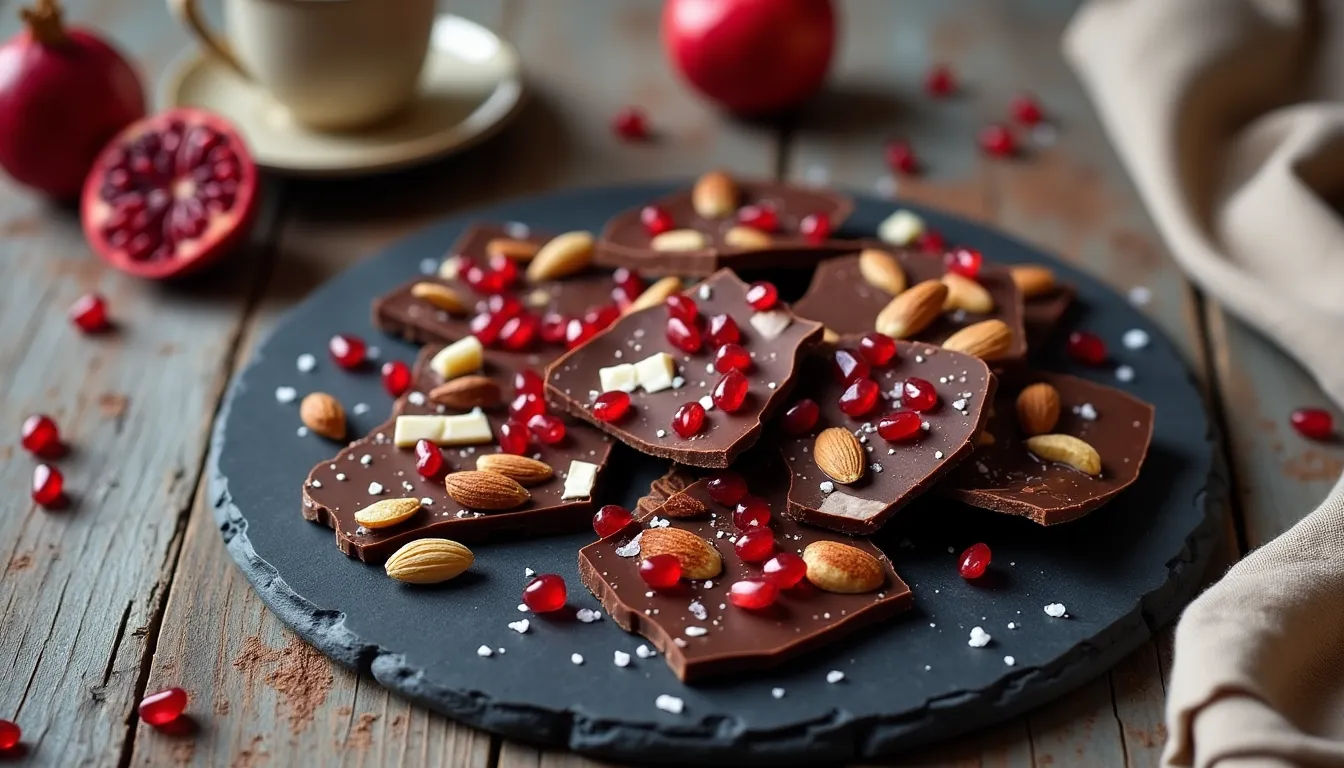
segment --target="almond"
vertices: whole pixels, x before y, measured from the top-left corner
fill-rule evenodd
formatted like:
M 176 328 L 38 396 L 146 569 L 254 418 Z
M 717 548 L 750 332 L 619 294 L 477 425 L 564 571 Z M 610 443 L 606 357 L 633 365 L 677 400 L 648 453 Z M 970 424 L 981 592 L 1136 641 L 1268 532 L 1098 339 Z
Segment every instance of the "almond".
M 715 219 L 729 215 L 737 209 L 738 189 L 732 178 L 722 171 L 710 171 L 699 178 L 692 191 L 692 206 L 697 214 L 707 219 Z
M 1044 295 L 1052 291 L 1056 284 L 1053 271 L 1047 267 L 1036 265 L 1018 265 L 1010 268 L 1010 274 L 1013 281 L 1027 300 Z
M 521 262 L 531 261 L 537 254 L 540 248 L 539 244 L 511 238 L 494 238 L 487 242 L 485 250 L 487 256 L 498 256 Z
M 706 247 L 708 243 L 707 237 L 701 232 L 697 230 L 684 228 L 670 230 L 659 234 L 653 237 L 650 242 L 650 246 L 656 251 L 670 251 L 674 252 L 698 250 Z
M 660 554 L 671 554 L 677 557 L 682 569 L 682 577 L 689 580 L 712 579 L 721 573 L 723 564 L 721 556 L 713 544 L 697 535 L 685 530 L 671 527 L 646 528 L 640 536 L 640 552 L 643 559 Z
M 823 329 L 823 344 L 830 346 L 834 346 L 838 345 L 840 341 L 840 337 L 838 333 L 832 329 L 824 326 Z
M 430 401 L 457 410 L 467 410 L 477 407 L 488 408 L 496 405 L 502 401 L 502 388 L 489 377 L 481 375 L 467 375 L 450 380 L 431 389 L 427 396 Z
M 889 253 L 878 249 L 869 248 L 860 251 L 858 263 L 860 273 L 866 282 L 876 288 L 894 296 L 898 295 L 905 291 L 908 285 L 907 278 L 897 259 Z
M 726 245 L 742 249 L 762 249 L 768 247 L 772 241 L 771 235 L 753 227 L 739 225 L 731 228 L 724 234 L 724 241 Z
M 465 315 L 468 310 L 467 305 L 459 295 L 450 288 L 438 283 L 425 281 L 414 284 L 411 289 L 411 296 L 423 300 L 439 309 L 443 310 L 455 315 Z
M 944 341 L 943 348 L 972 355 L 984 360 L 993 360 L 1003 357 L 1011 348 L 1013 340 L 1012 330 L 1003 321 L 996 319 L 989 319 L 962 328 Z
M 660 279 L 644 290 L 625 310 L 626 314 L 662 304 L 668 297 L 680 291 L 683 286 L 682 280 L 675 276 L 669 276 Z
M 497 473 L 515 480 L 519 485 L 526 486 L 537 485 L 550 479 L 554 474 L 552 467 L 546 463 L 529 457 L 502 453 L 479 456 L 476 463 L 477 470 Z
M 335 441 L 342 441 L 346 435 L 346 415 L 340 402 L 330 395 L 322 392 L 313 392 L 304 398 L 300 406 L 300 420 L 313 433 Z
M 948 289 L 948 293 L 943 305 L 943 311 L 956 310 L 963 310 L 970 313 L 981 314 L 992 312 L 995 306 L 992 296 L 979 282 L 950 271 L 944 275 L 941 280 Z
M 895 296 L 877 315 L 875 329 L 879 332 L 897 339 L 909 338 L 923 330 L 937 318 L 941 312 L 947 293 L 947 286 L 936 280 L 929 280 L 920 283 Z
M 1016 410 L 1019 424 L 1024 433 L 1031 436 L 1049 433 L 1054 429 L 1059 420 L 1061 404 L 1059 392 L 1050 383 L 1040 382 L 1028 386 L 1020 392 L 1016 401 Z
M 1098 453 L 1092 445 L 1078 438 L 1064 434 L 1044 434 L 1026 438 L 1025 445 L 1030 452 L 1043 459 L 1064 464 L 1092 476 L 1099 476 L 1101 472 L 1101 461 Z
M 356 511 L 354 517 L 357 523 L 367 528 L 376 529 L 391 527 L 405 521 L 421 509 L 421 502 L 414 498 L 393 498 L 380 500 L 360 510 Z
M 815 463 L 824 473 L 835 481 L 842 484 L 851 484 L 859 480 L 864 474 L 866 457 L 863 447 L 852 433 L 842 427 L 830 427 L 819 433 L 815 439 L 813 453 Z
M 700 517 L 708 512 L 707 506 L 700 500 L 688 494 L 682 493 L 673 494 L 659 509 L 657 513 L 665 517 L 681 519 Z
M 452 540 L 435 538 L 426 538 L 411 541 L 392 554 L 385 563 L 385 570 L 388 576 L 401 581 L 414 584 L 434 584 L 452 579 L 464 572 L 474 563 L 474 554 L 465 546 Z
M 883 586 L 886 580 L 885 569 L 876 557 L 854 546 L 835 541 L 824 540 L 813 542 L 805 548 L 802 556 L 807 566 L 806 575 L 807 580 L 824 591 L 846 594 L 855 594 L 873 591 Z
M 450 473 L 445 478 L 444 483 L 447 494 L 453 499 L 467 508 L 482 510 L 502 510 L 514 508 L 530 499 L 530 493 L 513 479 L 495 472 L 469 470 Z
M 590 232 L 583 231 L 574 231 L 558 235 L 539 248 L 535 256 L 526 270 L 526 278 L 533 283 L 559 279 L 576 273 L 588 267 L 592 261 L 594 249 L 594 239 Z

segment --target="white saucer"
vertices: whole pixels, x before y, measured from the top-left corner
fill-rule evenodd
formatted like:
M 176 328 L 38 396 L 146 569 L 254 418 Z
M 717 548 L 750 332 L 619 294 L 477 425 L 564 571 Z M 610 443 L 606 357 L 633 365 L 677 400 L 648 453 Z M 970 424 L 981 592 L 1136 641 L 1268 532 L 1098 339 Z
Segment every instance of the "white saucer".
M 493 134 L 518 110 L 524 91 L 520 60 L 513 46 L 479 24 L 454 15 L 441 15 L 435 22 L 417 101 L 398 117 L 366 131 L 347 133 L 318 133 L 297 124 L 266 92 L 200 52 L 189 55 L 173 65 L 160 90 L 160 102 L 163 107 L 188 106 L 202 108 L 229 118 L 242 133 L 260 167 L 289 174 L 316 176 L 355 175 L 404 167 L 461 150 Z

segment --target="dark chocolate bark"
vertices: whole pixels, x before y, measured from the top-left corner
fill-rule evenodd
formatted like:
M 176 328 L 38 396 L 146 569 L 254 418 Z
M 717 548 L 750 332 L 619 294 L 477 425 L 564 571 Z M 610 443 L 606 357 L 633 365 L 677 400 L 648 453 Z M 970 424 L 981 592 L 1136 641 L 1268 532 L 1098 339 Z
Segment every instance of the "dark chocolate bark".
M 811 434 L 781 437 L 780 450 L 792 473 L 787 513 L 804 522 L 851 534 L 867 534 L 876 531 L 901 507 L 927 490 L 973 452 L 974 439 L 985 426 L 997 381 L 980 359 L 920 342 L 898 342 L 897 356 L 887 365 L 873 370 L 871 378 L 879 385 L 881 394 L 876 406 L 860 419 L 848 416 L 839 409 L 839 400 L 847 385 L 839 381 L 829 356 L 814 356 L 801 370 L 801 384 L 793 400 L 808 396 L 818 404 L 821 417 Z M 907 377 L 917 377 L 931 383 L 940 397 L 936 407 L 919 415 L 930 425 L 913 440 L 890 443 L 876 432 L 882 416 L 901 408 L 898 396 Z M 868 457 L 864 475 L 856 482 L 844 486 L 826 475 L 816 463 L 814 446 L 817 434 L 828 427 L 841 427 L 857 435 Z M 840 347 L 854 349 L 853 337 L 842 337 Z
M 999 388 L 994 414 L 985 430 L 995 438 L 993 444 L 982 446 L 938 488 L 940 492 L 974 506 L 1027 518 L 1045 526 L 1074 520 L 1103 505 L 1137 479 L 1152 439 L 1154 407 L 1116 389 L 1064 374 L 1035 371 L 1024 372 Z M 1043 461 L 1026 450 L 1016 416 L 1015 400 L 1022 388 L 1036 382 L 1048 382 L 1059 392 L 1061 403 L 1060 420 L 1052 432 L 1072 435 L 1092 445 L 1101 457 L 1102 473 L 1098 478 L 1060 464 Z
M 1056 285 L 1051 291 L 1045 294 L 1024 300 L 1024 320 L 1029 348 L 1034 349 L 1044 345 L 1053 334 L 1074 301 L 1075 291 L 1070 285 Z

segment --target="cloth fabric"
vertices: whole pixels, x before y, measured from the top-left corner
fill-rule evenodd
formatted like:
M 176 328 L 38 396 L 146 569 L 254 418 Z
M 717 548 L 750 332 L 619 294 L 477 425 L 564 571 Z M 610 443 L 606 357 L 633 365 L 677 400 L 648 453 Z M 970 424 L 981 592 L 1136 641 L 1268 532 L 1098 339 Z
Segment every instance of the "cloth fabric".
M 1334 402 L 1344 407 L 1344 223 L 1334 205 L 1344 200 L 1344 2 L 1296 0 L 1087 0 L 1065 31 L 1063 50 L 1095 102 L 1104 125 L 1175 259 L 1205 292 L 1287 350 L 1311 373 Z M 1186 609 L 1178 627 L 1167 709 L 1169 736 L 1163 763 L 1170 766 L 1344 766 L 1344 477 L 1321 506 L 1284 534 L 1246 557 Z

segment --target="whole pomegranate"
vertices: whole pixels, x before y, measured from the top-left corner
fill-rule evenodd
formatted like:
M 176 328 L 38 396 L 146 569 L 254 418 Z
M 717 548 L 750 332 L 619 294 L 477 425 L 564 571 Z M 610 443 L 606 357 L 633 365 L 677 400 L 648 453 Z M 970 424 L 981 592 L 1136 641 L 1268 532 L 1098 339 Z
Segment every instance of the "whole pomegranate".
M 695 88 L 733 112 L 750 115 L 775 112 L 795 106 L 817 91 L 826 76 L 835 46 L 836 20 L 831 0 L 667 0 L 662 17 L 662 34 L 665 50 L 672 63 Z
M 77 197 L 92 163 L 104 144 L 121 129 L 145 114 L 145 97 L 135 71 L 117 51 L 90 31 L 64 28 L 56 0 L 38 0 L 35 8 L 21 11 L 26 28 L 0 47 L 0 165 L 18 182 L 61 200 Z

